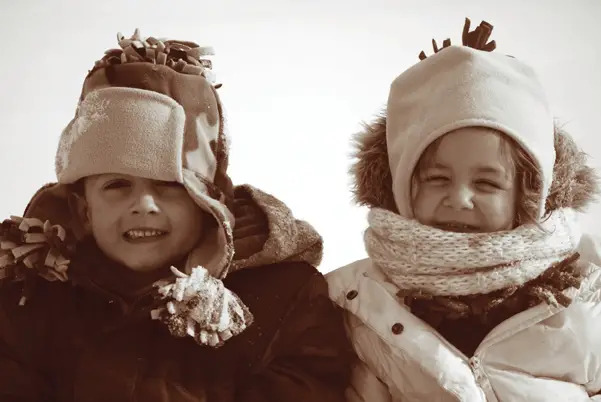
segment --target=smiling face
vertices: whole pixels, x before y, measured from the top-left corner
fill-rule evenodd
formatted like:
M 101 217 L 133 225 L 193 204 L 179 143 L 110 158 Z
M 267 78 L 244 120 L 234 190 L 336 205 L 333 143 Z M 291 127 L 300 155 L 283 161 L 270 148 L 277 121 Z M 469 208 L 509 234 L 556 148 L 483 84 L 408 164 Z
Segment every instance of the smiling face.
M 480 127 L 461 128 L 447 134 L 425 151 L 415 172 L 412 187 L 412 193 L 414 216 L 420 223 L 449 231 L 470 232 L 492 232 L 511 229 L 515 226 L 516 185 L 514 164 L 512 162 L 510 145 L 500 133 L 494 130 Z
M 199 244 L 203 231 L 203 220 L 205 215 L 180 183 L 166 182 L 119 174 L 104 174 L 86 178 L 84 182 L 84 197 L 80 199 L 80 209 L 89 230 L 95 239 L 100 249 L 111 259 L 122 264 L 135 271 L 148 271 L 164 267 L 184 257 Z

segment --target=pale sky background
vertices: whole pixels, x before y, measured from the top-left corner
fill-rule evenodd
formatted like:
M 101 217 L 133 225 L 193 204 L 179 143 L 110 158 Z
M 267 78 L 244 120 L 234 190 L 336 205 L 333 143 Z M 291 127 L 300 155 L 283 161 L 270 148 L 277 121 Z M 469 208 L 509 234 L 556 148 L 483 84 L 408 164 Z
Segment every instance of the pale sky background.
M 216 47 L 215 71 L 224 85 L 220 91 L 226 109 L 232 145 L 230 175 L 236 184 L 249 183 L 282 199 L 297 217 L 313 223 L 325 240 L 325 256 L 320 269 L 325 272 L 365 256 L 362 239 L 366 210 L 353 206 L 349 189 L 350 139 L 362 120 L 370 119 L 385 104 L 390 81 L 417 61 L 421 49 L 430 55 L 432 38 L 460 43 L 464 17 L 470 17 L 473 29 L 483 18 L 495 26 L 492 37 L 497 41 L 497 51 L 511 54 L 535 66 L 546 86 L 556 114 L 583 148 L 592 156 L 591 164 L 601 169 L 601 0 L 474 1 L 340 0 L 302 0 L 132 1 L 0 0 L 0 35 L 3 61 L 0 66 L 0 217 L 21 213 L 33 193 L 44 183 L 54 181 L 54 155 L 61 130 L 73 116 L 82 83 L 87 72 L 108 48 L 116 47 L 117 31 L 129 37 L 138 26 L 142 35 L 189 40 Z M 584 230 L 599 233 L 600 203 L 589 210 L 583 222 Z

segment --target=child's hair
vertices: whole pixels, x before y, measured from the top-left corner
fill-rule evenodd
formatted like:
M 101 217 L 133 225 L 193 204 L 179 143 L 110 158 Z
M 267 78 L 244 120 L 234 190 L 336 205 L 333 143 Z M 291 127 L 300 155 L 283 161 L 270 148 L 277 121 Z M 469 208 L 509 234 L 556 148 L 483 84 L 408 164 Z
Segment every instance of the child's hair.
M 68 188 L 69 192 L 74 194 L 78 196 L 85 197 L 85 178 L 83 178 L 78 180 L 74 183 L 68 185 Z
M 541 191 L 541 175 L 539 170 L 532 158 L 514 139 L 499 132 L 501 140 L 500 154 L 503 159 L 508 162 L 512 170 L 514 177 L 514 182 L 517 187 L 515 208 L 516 214 L 514 224 L 514 228 L 527 223 L 537 223 L 537 218 L 538 208 Z M 413 181 L 428 167 L 429 167 L 444 136 L 441 136 L 426 148 L 417 163 L 412 176 Z

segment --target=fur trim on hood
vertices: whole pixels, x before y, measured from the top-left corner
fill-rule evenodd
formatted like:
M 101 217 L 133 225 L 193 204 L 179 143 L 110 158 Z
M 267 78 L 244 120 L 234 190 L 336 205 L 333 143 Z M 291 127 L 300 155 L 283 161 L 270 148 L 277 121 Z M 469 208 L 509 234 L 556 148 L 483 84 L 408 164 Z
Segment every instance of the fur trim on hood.
M 392 190 L 392 179 L 387 151 L 386 132 L 386 114 L 382 113 L 370 123 L 364 124 L 364 129 L 354 136 L 353 140 L 355 161 L 351 167 L 350 172 L 353 177 L 353 185 L 352 189 L 356 203 L 363 206 L 384 208 L 393 212 L 398 213 Z M 556 153 L 556 158 L 553 170 L 553 180 L 546 202 L 546 212 L 566 207 L 570 207 L 582 212 L 595 198 L 599 191 L 599 177 L 595 170 L 586 164 L 587 155 L 577 145 L 571 137 L 560 125 L 556 123 L 554 134 L 554 145 Z

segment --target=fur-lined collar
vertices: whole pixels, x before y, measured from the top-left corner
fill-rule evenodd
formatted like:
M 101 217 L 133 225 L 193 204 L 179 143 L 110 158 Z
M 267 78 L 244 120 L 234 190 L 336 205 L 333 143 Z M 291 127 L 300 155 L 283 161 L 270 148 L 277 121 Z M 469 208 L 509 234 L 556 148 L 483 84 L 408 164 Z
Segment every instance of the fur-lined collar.
M 236 221 L 234 232 L 234 243 L 235 253 L 230 272 L 245 268 L 249 268 L 286 261 L 304 261 L 316 266 L 321 262 L 323 247 L 322 239 L 313 227 L 307 222 L 295 219 L 290 209 L 282 202 L 276 198 L 264 192 L 249 185 L 235 187 L 234 213 Z

